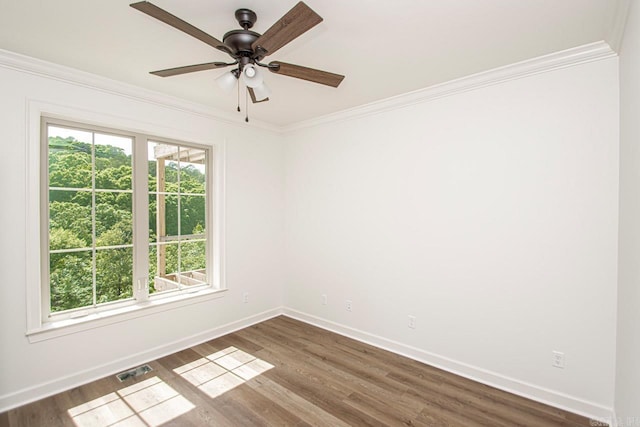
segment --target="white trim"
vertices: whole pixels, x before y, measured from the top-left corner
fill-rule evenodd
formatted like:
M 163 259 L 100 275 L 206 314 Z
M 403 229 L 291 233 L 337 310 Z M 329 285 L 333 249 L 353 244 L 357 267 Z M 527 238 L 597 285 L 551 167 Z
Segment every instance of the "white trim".
M 155 126 L 145 123 L 141 126 L 131 119 L 27 98 L 26 107 L 26 142 L 25 146 L 26 174 L 25 202 L 28 222 L 25 231 L 25 254 L 27 261 L 25 271 L 26 284 L 25 297 L 26 301 L 27 329 L 26 334 L 31 342 L 36 342 L 90 329 L 219 297 L 226 288 L 224 265 L 224 202 L 225 142 L 211 141 L 203 142 L 202 138 L 185 136 L 180 141 L 172 139 L 173 134 L 163 138 L 157 137 L 158 131 Z M 32 268 L 41 265 L 44 250 L 41 243 L 47 232 L 40 219 L 42 213 L 41 190 L 41 163 L 47 161 L 41 157 L 42 117 L 64 122 L 71 119 L 76 124 L 81 123 L 101 129 L 107 127 L 121 129 L 132 134 L 133 138 L 150 137 L 175 143 L 195 144 L 215 155 L 209 167 L 213 167 L 213 173 L 208 173 L 209 184 L 215 174 L 215 184 L 211 187 L 217 193 L 207 198 L 209 206 L 208 229 L 216 228 L 217 236 L 211 232 L 210 245 L 217 245 L 218 257 L 209 250 L 208 265 L 212 265 L 211 286 L 196 292 L 183 291 L 174 296 L 152 298 L 109 310 L 99 310 L 83 317 L 48 322 L 41 308 L 49 304 L 47 292 L 42 286 L 41 268 Z M 134 272 L 134 281 L 147 280 L 146 273 Z M 216 214 L 221 209 L 219 222 Z
M 45 323 L 39 327 L 26 331 L 30 343 L 34 343 L 105 326 L 174 309 L 223 297 L 225 293 L 225 289 L 218 290 L 207 287 L 193 292 L 187 291 L 164 297 L 152 298 L 142 302 L 124 305 L 120 307 L 91 312 L 91 314 L 70 317 Z M 78 313 L 83 313 L 81 308 Z
M 70 389 L 135 366 L 199 344 L 267 320 L 283 315 L 394 353 L 498 389 L 564 410 L 608 423 L 613 427 L 617 426 L 614 409 L 572 396 L 512 378 L 385 338 L 285 307 L 273 309 L 211 329 L 201 333 L 133 355 L 72 375 L 23 389 L 0 397 L 0 412 L 8 410 Z
M 605 59 L 617 55 L 606 42 L 600 41 L 508 65 L 446 82 L 415 91 L 316 118 L 283 127 L 281 130 L 286 133 L 330 123 L 354 119 L 393 110 L 420 103 L 428 102 L 433 100 L 484 87 L 501 83 L 580 64 Z
M 404 94 L 312 119 L 285 126 L 278 126 L 263 122 L 252 120 L 250 124 L 238 122 L 239 118 L 235 115 L 188 101 L 82 71 L 0 49 L 0 67 L 4 67 L 106 92 L 148 103 L 213 119 L 244 128 L 249 126 L 274 132 L 285 133 L 316 126 L 370 115 L 436 99 L 479 88 L 554 70 L 608 58 L 617 55 L 607 42 L 600 41 L 553 53 L 460 78 Z M 629 0 L 620 0 L 620 4 L 616 10 L 611 24 L 610 41 L 615 47 L 615 40 L 621 41 Z
M 149 198 L 148 183 L 148 153 L 144 152 L 148 150 L 148 143 L 145 136 L 134 133 L 132 143 L 132 191 L 133 235 L 133 258 L 132 274 L 133 284 L 133 299 L 138 302 L 146 302 L 149 298 L 149 259 L 147 251 L 141 251 L 137 249 L 142 242 L 148 248 L 149 240 L 149 231 L 148 227 L 141 227 L 137 225 L 141 222 L 148 225 L 148 202 Z M 140 139 L 145 140 L 144 144 L 137 143 Z M 143 193 L 146 197 L 139 197 Z
M 243 128 L 251 127 L 275 132 L 279 131 L 278 127 L 258 120 L 253 120 L 249 123 L 244 122 L 244 115 L 230 113 L 200 104 L 133 85 L 61 65 L 23 55 L 0 48 L 0 67 L 7 68 L 71 84 L 75 86 L 85 87 L 151 104 L 216 120 L 231 125 Z
M 605 419 L 607 418 L 600 420 L 608 423 L 610 427 L 624 427 L 624 425 L 620 425 L 620 423 L 618 423 L 618 419 L 614 409 L 611 419 Z
M 107 376 L 112 375 L 137 365 L 142 364 L 219 337 L 264 321 L 282 314 L 281 308 L 276 308 L 213 328 L 197 334 L 135 354 L 83 371 L 48 382 L 35 385 L 0 397 L 0 413 L 25 404 L 50 396 Z
M 214 147 L 211 152 L 214 157 L 213 162 L 214 174 L 208 173 L 207 179 L 210 184 L 213 179 L 212 187 L 214 191 L 213 197 L 209 197 L 209 206 L 210 218 L 216 218 L 213 222 L 212 238 L 209 239 L 208 245 L 212 270 L 218 272 L 210 281 L 213 287 L 217 289 L 226 289 L 226 213 L 226 139 Z M 210 229 L 212 224 L 207 224 Z
M 25 112 L 25 157 L 25 184 L 26 221 L 25 234 L 25 255 L 27 262 L 25 268 L 25 304 L 27 317 L 26 321 L 27 329 L 42 325 L 42 308 L 49 300 L 49 295 L 44 295 L 40 284 L 42 280 L 42 255 L 44 250 L 41 244 L 43 231 L 41 225 L 41 218 L 43 206 L 41 202 L 42 194 L 40 190 L 42 184 L 41 179 L 42 175 L 40 166 L 42 158 L 41 141 L 41 114 L 33 108 L 27 98 Z
M 286 316 L 356 340 L 418 361 L 495 388 L 558 408 L 599 420 L 610 420 L 613 416 L 613 408 L 607 407 L 572 396 L 512 378 L 424 350 L 353 328 L 285 307 L 282 312 Z

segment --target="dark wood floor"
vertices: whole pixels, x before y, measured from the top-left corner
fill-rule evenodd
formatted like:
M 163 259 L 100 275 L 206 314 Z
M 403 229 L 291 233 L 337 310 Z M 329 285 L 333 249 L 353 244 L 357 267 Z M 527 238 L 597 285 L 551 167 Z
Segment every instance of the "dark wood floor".
M 19 408 L 0 414 L 0 426 L 195 426 L 212 425 L 229 426 L 290 425 L 357 426 L 362 425 L 385 426 L 399 425 L 418 426 L 589 426 L 589 419 L 497 390 L 400 356 L 282 316 L 148 363 L 153 371 L 121 382 L 111 376 Z

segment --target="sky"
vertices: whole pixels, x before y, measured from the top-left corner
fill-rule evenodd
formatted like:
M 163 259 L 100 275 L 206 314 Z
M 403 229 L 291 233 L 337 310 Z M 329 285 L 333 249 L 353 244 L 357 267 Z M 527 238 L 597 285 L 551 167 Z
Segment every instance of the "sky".
M 104 145 L 109 145 L 121 148 L 127 156 L 132 154 L 132 143 L 133 139 L 130 137 L 98 132 L 94 132 L 71 128 L 50 125 L 48 128 L 48 137 L 59 137 L 63 138 L 72 137 L 78 141 L 90 144 L 92 143 L 92 134 L 95 134 L 95 144 Z M 158 143 L 149 141 L 147 152 L 148 152 L 148 160 L 155 161 L 154 148 Z M 205 166 L 202 164 L 190 164 L 199 170 L 203 173 L 205 172 Z M 183 161 L 183 164 L 188 163 Z
M 119 147 L 128 155 L 132 155 L 132 138 L 96 132 L 95 135 L 95 143 L 101 145 L 109 145 Z M 50 126 L 48 128 L 48 137 L 54 137 L 58 136 L 63 138 L 72 137 L 78 141 L 90 144 L 92 143 L 92 132 L 68 128 L 64 127 Z

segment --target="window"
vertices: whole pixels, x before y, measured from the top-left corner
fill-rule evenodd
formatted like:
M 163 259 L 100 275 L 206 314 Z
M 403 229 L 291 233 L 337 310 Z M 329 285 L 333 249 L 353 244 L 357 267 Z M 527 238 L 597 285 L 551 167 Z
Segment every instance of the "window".
M 150 141 L 148 146 L 149 152 L 149 216 L 150 220 L 149 277 L 154 278 L 149 289 L 152 293 L 185 288 L 206 283 L 206 194 L 205 190 L 206 178 L 206 150 L 196 148 Z
M 201 146 L 139 134 L 45 118 L 42 122 L 42 167 L 41 188 L 41 280 L 42 322 L 81 317 L 146 303 L 221 287 L 213 274 L 214 263 L 212 235 L 213 225 L 212 147 Z

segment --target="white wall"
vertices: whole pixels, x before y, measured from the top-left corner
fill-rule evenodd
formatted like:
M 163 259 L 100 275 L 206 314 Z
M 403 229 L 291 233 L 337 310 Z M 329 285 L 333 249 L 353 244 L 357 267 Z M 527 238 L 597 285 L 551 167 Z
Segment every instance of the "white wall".
M 640 109 L 640 43 L 640 3 L 630 1 L 630 8 L 620 56 L 621 143 L 620 144 L 620 215 L 619 270 L 617 350 L 616 394 L 616 413 L 622 425 L 637 425 L 640 418 L 640 271 L 638 267 L 640 259 L 640 123 L 638 116 Z
M 202 340 L 235 327 L 239 327 L 278 312 L 282 304 L 283 258 L 283 147 L 278 134 L 264 130 L 252 130 L 249 126 L 229 124 L 206 116 L 131 97 L 7 68 L 0 67 L 0 109 L 2 166 L 0 170 L 2 205 L 0 212 L 0 365 L 0 410 L 70 385 L 130 367 L 132 363 L 153 359 L 160 353 L 186 347 L 195 340 Z M 26 108 L 30 100 L 81 110 L 104 118 L 106 126 L 129 120 L 141 129 L 158 135 L 206 143 L 226 142 L 226 280 L 229 291 L 222 298 L 50 340 L 30 344 L 26 336 L 25 277 L 27 269 L 38 269 L 37 265 L 28 264 L 25 255 L 26 203 L 25 146 L 28 123 Z M 250 292 L 250 303 L 242 304 L 242 292 Z
M 394 348 L 529 395 L 585 412 L 604 414 L 613 407 L 615 351 L 618 201 L 618 70 L 616 57 L 532 76 L 368 116 L 302 129 L 286 137 L 286 274 L 285 303 L 293 313 Z M 553 349 L 566 353 L 566 369 L 551 366 Z M 417 316 L 416 330 L 407 328 L 408 315 Z M 345 310 L 346 299 L 353 300 L 353 312 Z M 328 295 L 328 305 L 321 305 L 321 294 Z
M 618 202 L 618 65 L 615 57 L 515 80 L 377 114 L 299 130 L 284 136 L 228 123 L 167 106 L 80 85 L 0 67 L 0 121 L 4 130 L 0 146 L 6 162 L 0 170 L 1 194 L 6 202 L 0 212 L 0 409 L 77 382 L 131 366 L 132 360 L 143 360 L 278 312 L 283 300 L 293 314 L 505 388 L 584 413 L 603 414 L 613 406 L 615 357 Z M 121 121 L 124 117 L 160 135 L 209 142 L 227 141 L 226 270 L 228 293 L 224 298 L 31 345 L 26 338 L 25 271 L 34 267 L 25 259 L 25 175 L 26 105 L 30 99 L 91 111 Z M 632 413 L 622 397 L 634 396 L 631 384 L 618 381 L 618 411 Z M 551 368 L 551 350 L 566 353 L 566 369 Z M 407 315 L 417 316 L 417 329 L 407 329 Z M 632 354 L 618 377 L 632 372 Z M 244 291 L 251 292 L 250 304 L 240 303 Z M 635 320 L 630 306 L 621 320 Z M 353 312 L 345 311 L 344 300 L 353 300 Z M 321 294 L 328 295 L 328 305 L 321 305 Z

